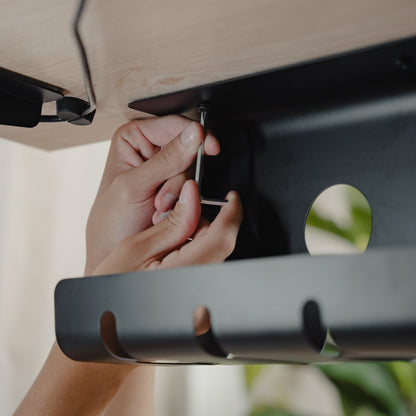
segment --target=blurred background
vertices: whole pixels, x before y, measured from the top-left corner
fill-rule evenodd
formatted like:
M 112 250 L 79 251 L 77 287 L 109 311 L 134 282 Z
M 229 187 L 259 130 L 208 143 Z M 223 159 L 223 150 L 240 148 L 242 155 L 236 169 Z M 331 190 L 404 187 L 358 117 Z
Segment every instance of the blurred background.
M 84 234 L 88 214 L 97 190 L 109 146 L 109 141 L 49 153 L 0 139 L 0 415 L 12 414 L 36 376 L 44 361 L 54 340 L 53 293 L 56 283 L 63 278 L 83 276 L 85 248 Z M 408 415 L 416 414 L 416 369 L 412 363 L 393 362 L 389 363 L 351 363 L 332 365 L 293 366 L 289 365 L 263 366 L 233 366 L 170 368 L 158 368 L 156 376 L 156 416 L 221 415 L 234 416 L 336 416 L 346 415 L 363 416 Z M 331 187 L 318 197 L 309 214 L 305 235 L 310 254 L 355 253 L 366 249 L 371 231 L 371 208 L 361 193 L 348 186 Z

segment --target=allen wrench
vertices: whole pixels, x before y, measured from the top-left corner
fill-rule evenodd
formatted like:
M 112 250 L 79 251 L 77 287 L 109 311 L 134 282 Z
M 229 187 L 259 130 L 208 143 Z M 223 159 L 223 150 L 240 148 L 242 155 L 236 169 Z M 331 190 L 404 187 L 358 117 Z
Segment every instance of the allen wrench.
M 197 183 L 200 196 L 200 200 L 201 204 L 216 206 L 221 206 L 225 205 L 228 201 L 223 199 L 219 199 L 205 198 L 202 194 L 201 190 L 201 186 L 203 174 L 203 167 L 204 149 L 206 133 L 206 129 L 205 125 L 208 109 L 205 104 L 200 104 L 197 108 L 201 115 L 200 119 L 200 123 L 203 128 L 203 140 L 201 144 L 198 149 L 196 161 L 195 178 L 195 182 Z

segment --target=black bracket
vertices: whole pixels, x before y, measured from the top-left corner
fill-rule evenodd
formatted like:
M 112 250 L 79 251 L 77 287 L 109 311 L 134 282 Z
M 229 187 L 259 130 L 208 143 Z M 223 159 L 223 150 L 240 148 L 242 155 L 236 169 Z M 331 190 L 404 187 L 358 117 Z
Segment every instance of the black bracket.
M 61 88 L 17 73 L 0 67 L 0 124 L 27 127 L 34 127 L 39 123 L 43 103 L 60 100 L 64 97 L 65 90 Z
M 24 127 L 35 127 L 40 121 L 45 122 L 56 122 L 67 121 L 72 124 L 81 125 L 87 125 L 91 124 L 96 111 L 88 111 L 90 107 L 89 103 L 81 99 L 75 97 L 65 96 L 66 90 L 57 86 L 49 84 L 44 82 L 0 67 L 0 124 L 10 125 Z M 56 115 L 41 115 L 43 104 L 49 102 L 56 101 Z
M 410 359 L 416 356 L 415 256 L 416 252 L 416 37 L 385 45 L 251 76 L 134 102 L 129 107 L 157 115 L 182 112 L 206 102 L 211 109 L 207 125 L 221 141 L 221 155 L 208 161 L 201 192 L 220 199 L 230 188 L 239 191 L 243 201 L 245 216 L 234 257 L 250 259 L 216 266 L 204 266 L 167 271 L 61 281 L 56 290 L 56 329 L 59 344 L 65 353 L 76 360 L 103 360 L 122 359 L 144 362 L 177 361 L 181 363 L 301 362 L 328 360 L 325 345 L 334 339 L 337 360 L 377 359 Z M 335 184 L 352 184 L 365 195 L 371 207 L 373 228 L 368 250 L 364 255 L 310 258 L 307 252 L 304 236 L 305 221 L 310 205 L 323 190 Z M 197 305 L 206 305 L 212 317 L 212 336 L 207 349 L 194 334 L 192 315 Z M 112 314 L 116 350 L 103 341 L 99 331 L 101 318 L 106 311 Z M 280 256 L 269 259 L 253 259 L 253 257 Z

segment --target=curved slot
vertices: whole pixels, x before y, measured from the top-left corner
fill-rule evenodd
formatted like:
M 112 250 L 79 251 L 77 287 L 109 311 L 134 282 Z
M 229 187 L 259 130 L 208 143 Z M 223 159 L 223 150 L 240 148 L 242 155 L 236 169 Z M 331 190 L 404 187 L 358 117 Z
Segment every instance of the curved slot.
M 112 312 L 106 310 L 101 317 L 100 322 L 100 332 L 103 343 L 108 352 L 117 359 L 137 361 L 137 360 L 130 356 L 124 349 L 119 340 L 117 332 L 115 316 Z
M 326 331 L 323 327 L 321 322 L 319 306 L 316 301 L 310 300 L 304 304 L 302 314 L 303 312 L 303 329 L 306 336 L 308 340 L 312 345 L 315 348 L 320 352 L 325 344 L 326 335 Z
M 305 335 L 314 348 L 318 350 L 320 354 L 330 357 L 336 357 L 340 355 L 340 352 L 338 347 L 331 335 L 329 329 L 325 329 L 322 324 L 320 314 L 320 310 L 317 302 L 311 300 L 306 302 L 303 308 L 303 327 Z
M 225 352 L 218 342 L 216 338 L 212 329 L 210 313 L 207 307 L 200 305 L 195 309 L 193 318 L 194 326 L 194 334 L 197 341 L 199 345 L 204 351 L 213 356 L 217 357 L 226 358 L 229 354 Z

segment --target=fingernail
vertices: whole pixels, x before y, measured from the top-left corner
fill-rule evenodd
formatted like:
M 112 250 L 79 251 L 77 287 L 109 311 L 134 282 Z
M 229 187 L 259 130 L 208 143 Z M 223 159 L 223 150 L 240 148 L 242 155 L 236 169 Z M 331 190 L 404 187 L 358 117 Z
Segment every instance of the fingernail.
M 183 131 L 181 134 L 181 140 L 184 146 L 190 148 L 194 147 L 196 148 L 200 145 L 199 130 L 197 125 L 195 122 L 191 122 Z
M 232 191 L 228 192 L 225 198 L 225 201 L 228 202 L 231 200 L 233 200 L 237 198 L 237 195 L 235 191 Z
M 171 207 L 176 203 L 177 199 L 178 198 L 174 195 L 170 193 L 166 193 L 162 198 L 162 202 L 165 209 L 169 209 Z
M 189 190 L 189 185 L 186 181 L 181 191 L 179 198 L 179 203 L 181 204 L 185 204 L 188 198 Z

